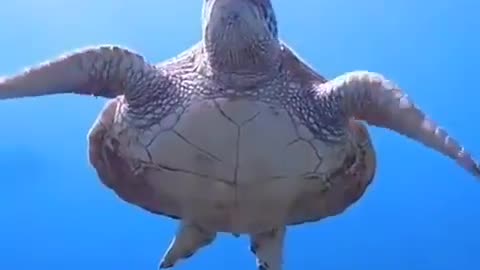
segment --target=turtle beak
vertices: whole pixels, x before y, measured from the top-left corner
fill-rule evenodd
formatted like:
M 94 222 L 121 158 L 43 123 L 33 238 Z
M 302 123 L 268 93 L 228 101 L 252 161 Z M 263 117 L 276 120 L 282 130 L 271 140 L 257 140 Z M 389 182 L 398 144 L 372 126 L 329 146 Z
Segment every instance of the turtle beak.
M 255 26 L 260 20 L 259 12 L 255 5 L 249 0 L 211 0 L 207 5 L 207 10 L 206 17 L 207 21 L 216 25 L 220 25 L 224 27 L 233 27 L 237 26 L 246 27 Z

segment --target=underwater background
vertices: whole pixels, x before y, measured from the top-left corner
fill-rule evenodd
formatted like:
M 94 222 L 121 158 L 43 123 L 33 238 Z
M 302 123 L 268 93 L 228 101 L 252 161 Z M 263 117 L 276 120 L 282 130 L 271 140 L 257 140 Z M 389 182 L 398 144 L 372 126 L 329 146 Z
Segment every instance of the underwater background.
M 104 99 L 65 95 L 0 102 L 0 270 L 155 269 L 174 234 L 177 222 L 163 217 L 155 216 L 122 201 L 100 183 L 93 168 L 87 163 L 86 134 L 104 104 Z M 331 78 L 351 70 L 362 69 L 379 72 L 398 83 L 424 111 L 443 126 L 475 156 L 480 158 L 480 66 L 480 2 L 472 0 L 439 0 L 435 1 L 399 0 L 335 0 L 274 0 L 282 38 L 322 75 Z M 378 270 L 471 270 L 480 269 L 480 183 L 449 159 L 410 140 L 383 129 L 371 128 L 379 164 L 375 180 L 361 200 L 341 215 L 318 222 L 289 228 L 285 252 L 285 269 L 317 269 L 340 270 L 363 269 Z M 140 52 L 150 61 L 159 62 L 180 53 L 201 38 L 200 20 L 202 0 L 135 1 L 131 0 L 41 0 L 3 1 L 0 8 L 0 74 L 11 74 L 75 48 L 106 43 L 120 44 Z M 222 234 L 214 243 L 176 266 L 177 270 L 210 269 L 255 269 L 254 257 L 249 252 L 247 238 Z

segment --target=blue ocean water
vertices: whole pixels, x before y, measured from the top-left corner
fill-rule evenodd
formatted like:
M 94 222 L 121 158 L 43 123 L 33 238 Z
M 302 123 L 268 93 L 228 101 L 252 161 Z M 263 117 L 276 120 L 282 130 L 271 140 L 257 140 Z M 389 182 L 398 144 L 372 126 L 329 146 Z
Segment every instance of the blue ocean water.
M 86 157 L 86 133 L 106 100 L 67 95 L 0 102 L 0 270 L 49 269 L 154 269 L 175 232 L 177 222 L 149 214 L 120 200 L 99 182 Z M 369 0 L 365 1 L 341 0 L 334 1 L 274 0 L 282 38 L 318 71 L 329 79 L 356 68 L 377 71 L 398 83 L 426 112 L 480 158 L 480 131 L 478 127 L 480 88 L 478 83 L 480 56 L 480 3 L 472 0 L 402 1 Z M 450 160 L 405 138 L 383 129 L 371 128 L 378 155 L 379 165 L 375 181 L 362 199 L 342 215 L 319 222 L 289 228 L 285 253 L 285 269 L 310 269 L 469 270 L 480 269 L 480 184 Z M 19 0 L 0 4 L 0 74 L 10 74 L 70 50 L 88 45 L 110 43 L 124 45 L 142 53 L 153 62 L 164 60 L 184 50 L 200 38 L 200 13 L 202 1 L 60 0 Z M 247 239 L 222 235 L 211 245 L 174 269 L 254 269 L 254 258 L 249 252 Z

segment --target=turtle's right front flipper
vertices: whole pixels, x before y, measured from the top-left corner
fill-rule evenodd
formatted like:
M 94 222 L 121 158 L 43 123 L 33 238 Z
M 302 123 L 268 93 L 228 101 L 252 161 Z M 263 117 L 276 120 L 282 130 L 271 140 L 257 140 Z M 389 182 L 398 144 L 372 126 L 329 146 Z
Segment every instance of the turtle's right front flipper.
M 127 49 L 115 46 L 104 45 L 82 49 L 30 68 L 12 76 L 0 77 L 0 99 L 7 99 L 48 95 L 64 93 L 69 93 L 98 96 L 110 98 L 120 95 L 133 98 L 146 87 L 153 85 L 145 82 L 151 82 L 154 77 L 159 76 L 154 67 L 146 62 L 143 57 Z

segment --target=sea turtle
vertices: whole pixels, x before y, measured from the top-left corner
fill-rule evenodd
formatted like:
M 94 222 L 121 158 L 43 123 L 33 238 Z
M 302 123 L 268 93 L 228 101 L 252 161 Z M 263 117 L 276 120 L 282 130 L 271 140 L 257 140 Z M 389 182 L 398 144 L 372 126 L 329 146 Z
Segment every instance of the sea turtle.
M 251 251 L 256 255 L 258 269 L 281 270 L 284 238 L 287 226 L 315 221 L 341 213 L 360 198 L 375 176 L 376 164 L 375 152 L 365 123 L 390 129 L 420 142 L 457 161 L 459 165 L 475 176 L 480 177 L 480 167 L 464 149 L 424 114 L 401 89 L 378 73 L 363 71 L 350 72 L 328 81 L 316 72 L 279 38 L 275 14 L 270 0 L 205 0 L 203 8 L 203 39 L 178 56 L 158 64 L 150 64 L 139 54 L 125 47 L 102 45 L 81 49 L 14 75 L 3 78 L 0 82 L 0 99 L 68 93 L 98 96 L 110 98 L 88 134 L 89 160 L 101 181 L 122 199 L 153 213 L 179 219 L 179 229 L 160 263 L 159 268 L 172 267 L 178 261 L 194 254 L 198 249 L 211 243 L 219 232 L 250 235 Z

